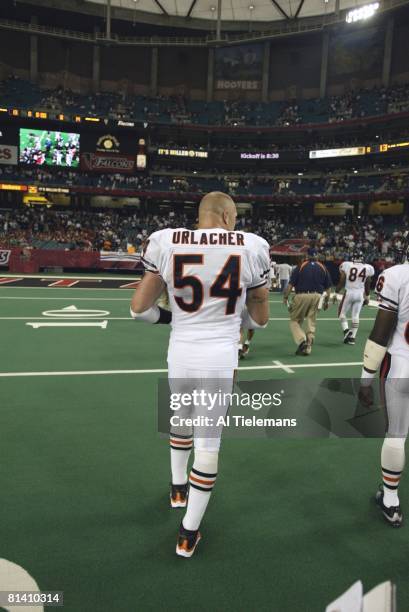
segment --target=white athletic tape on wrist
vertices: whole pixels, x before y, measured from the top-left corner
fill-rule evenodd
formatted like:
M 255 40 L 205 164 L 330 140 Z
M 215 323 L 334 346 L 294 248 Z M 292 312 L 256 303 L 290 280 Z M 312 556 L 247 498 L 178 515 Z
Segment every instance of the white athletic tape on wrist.
M 250 315 L 247 308 L 245 307 L 243 311 L 241 316 L 242 322 L 241 324 L 244 329 L 262 329 L 266 327 L 267 323 L 263 325 L 261 325 L 255 322 Z
M 150 323 L 154 324 L 158 322 L 160 315 L 159 306 L 155 305 L 147 310 L 141 313 L 135 313 L 130 307 L 130 311 L 131 317 L 135 320 L 139 320 Z
M 380 345 L 368 339 L 365 346 L 364 353 L 364 368 L 373 372 L 376 372 L 379 368 L 385 356 L 387 350 L 386 347 Z

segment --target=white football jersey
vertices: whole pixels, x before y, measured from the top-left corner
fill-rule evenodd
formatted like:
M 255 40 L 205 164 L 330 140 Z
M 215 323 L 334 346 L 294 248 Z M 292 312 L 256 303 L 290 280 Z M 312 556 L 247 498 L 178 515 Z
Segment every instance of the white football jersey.
M 346 277 L 345 286 L 347 291 L 355 290 L 363 292 L 367 278 L 374 276 L 374 269 L 371 265 L 360 262 L 343 262 L 340 266 L 340 271 L 344 272 Z
M 260 287 L 266 284 L 270 269 L 269 247 L 267 242 L 254 234 L 237 231 L 228 231 L 220 228 L 189 230 L 182 228 L 173 229 L 169 228 L 153 233 L 148 240 L 142 259 L 147 271 L 160 274 L 167 286 L 172 314 L 171 334 L 167 361 L 173 365 L 204 369 L 237 368 L 238 358 L 237 346 L 240 336 L 241 314 L 245 305 L 247 289 Z
M 379 308 L 385 310 L 396 312 L 398 313 L 398 322 L 388 348 L 389 353 L 393 355 L 399 355 L 409 360 L 409 263 L 405 263 L 390 267 L 379 276 L 376 286 L 376 292 L 380 301 Z

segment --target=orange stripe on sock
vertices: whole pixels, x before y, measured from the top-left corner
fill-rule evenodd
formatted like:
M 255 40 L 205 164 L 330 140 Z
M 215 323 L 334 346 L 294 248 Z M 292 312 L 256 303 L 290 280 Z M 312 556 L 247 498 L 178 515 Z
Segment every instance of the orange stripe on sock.
M 176 439 L 178 440 L 173 439 L 170 439 L 170 443 L 172 444 L 181 445 L 185 446 L 192 445 L 192 440 L 188 441 L 190 440 L 184 441 L 186 440 L 182 440 Z
M 394 483 L 399 482 L 400 478 L 401 477 L 392 477 L 383 475 L 383 479 L 389 482 L 393 482 Z
M 194 477 L 196 476 L 190 475 L 190 480 L 192 480 L 197 483 L 206 485 L 210 486 L 214 484 L 215 483 L 215 479 L 211 479 L 207 481 Z

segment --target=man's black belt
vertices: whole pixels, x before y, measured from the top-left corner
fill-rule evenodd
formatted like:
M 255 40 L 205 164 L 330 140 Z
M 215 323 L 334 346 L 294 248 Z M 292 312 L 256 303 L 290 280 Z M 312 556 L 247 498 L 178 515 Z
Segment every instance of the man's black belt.
M 296 291 L 296 294 L 306 294 L 321 293 L 317 290 L 312 290 L 314 291 Z

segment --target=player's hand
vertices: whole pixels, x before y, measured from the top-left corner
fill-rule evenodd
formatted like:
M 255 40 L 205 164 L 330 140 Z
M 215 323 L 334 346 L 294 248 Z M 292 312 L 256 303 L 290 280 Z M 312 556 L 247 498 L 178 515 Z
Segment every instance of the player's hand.
M 360 386 L 360 388 L 358 394 L 358 398 L 360 402 L 363 406 L 368 407 L 372 406 L 374 402 L 373 397 L 373 390 L 372 386 Z

